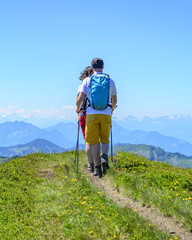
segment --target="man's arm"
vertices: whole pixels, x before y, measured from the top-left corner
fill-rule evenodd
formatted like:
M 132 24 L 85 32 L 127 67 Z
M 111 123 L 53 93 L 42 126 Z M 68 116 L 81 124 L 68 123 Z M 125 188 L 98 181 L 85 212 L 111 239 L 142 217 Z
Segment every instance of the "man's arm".
M 117 103 L 117 95 L 112 95 L 112 111 L 114 109 Z
M 81 107 L 83 102 L 84 96 L 87 94 L 85 94 L 81 92 L 80 92 L 78 96 L 77 95 L 76 104 L 76 111 L 78 114 L 81 110 Z

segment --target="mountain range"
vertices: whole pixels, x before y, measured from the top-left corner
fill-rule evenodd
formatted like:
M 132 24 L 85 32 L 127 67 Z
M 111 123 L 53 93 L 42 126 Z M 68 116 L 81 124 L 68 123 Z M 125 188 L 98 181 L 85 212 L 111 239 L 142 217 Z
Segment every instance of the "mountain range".
M 152 117 L 146 116 L 142 117 L 130 116 L 132 115 L 122 118 L 121 116 L 113 115 L 113 119 L 116 123 L 122 127 L 131 131 L 134 130 L 140 130 L 149 132 L 152 131 L 156 131 L 166 136 L 171 136 L 180 139 L 182 139 L 192 144 L 192 115 L 185 115 L 177 114 L 172 116 L 164 116 Z M 22 117 L 19 113 L 9 114 L 0 115 L 0 123 L 11 121 L 11 122 L 17 120 L 31 123 L 35 126 L 41 127 L 41 129 L 49 126 L 53 126 L 61 122 L 61 118 L 56 116 L 47 118 L 46 117 L 42 118 L 36 118 L 35 116 L 31 115 L 27 117 Z M 74 116 L 74 109 L 69 109 L 70 111 L 67 115 L 67 119 L 62 119 L 62 122 L 74 122 L 76 125 L 77 117 L 78 116 Z
M 146 116 L 146 117 L 139 118 L 134 116 L 129 116 L 125 118 L 121 119 L 116 118 L 114 117 L 115 121 L 121 126 L 127 129 L 132 130 L 154 131 L 156 131 L 164 135 L 171 136 L 173 136 L 179 139 L 183 139 L 190 143 L 192 143 L 192 116 L 188 115 L 182 115 L 176 114 L 178 115 L 170 116 L 150 117 Z
M 114 143 L 122 143 L 137 144 L 141 144 L 152 145 L 156 147 L 160 147 L 166 151 L 174 153 L 177 152 L 190 156 L 192 155 L 192 144 L 191 144 L 186 141 L 172 137 L 163 135 L 158 132 L 154 131 L 146 132 L 148 131 L 136 130 L 128 130 L 120 126 L 115 122 L 113 122 L 113 139 Z
M 77 135 L 78 125 L 72 122 L 70 123 L 64 123 L 62 122 L 58 124 L 48 128 L 41 129 L 29 123 L 21 121 L 16 121 L 12 122 L 7 122 L 0 124 L 0 146 L 2 147 L 15 146 L 19 144 L 25 144 L 33 141 L 37 139 L 44 139 L 65 149 L 70 149 L 75 147 L 77 139 Z M 172 137 L 163 135 L 156 131 L 130 130 L 127 129 L 121 126 L 115 121 L 113 121 L 112 131 L 113 135 L 113 139 L 112 140 L 113 144 L 123 143 L 136 144 L 141 144 L 152 145 L 156 147 L 160 147 L 166 151 L 174 153 L 174 152 L 178 152 L 185 155 L 190 156 L 192 155 L 192 145 L 186 141 Z M 84 144 L 84 140 L 80 132 L 80 144 Z
M 29 123 L 26 123 L 22 121 L 15 121 L 13 122 L 7 122 L 0 124 L 0 146 L 4 147 L 17 145 L 20 144 L 25 144 L 33 141 L 37 139 L 44 139 L 64 148 L 70 148 L 74 146 L 75 146 L 76 142 L 77 128 L 77 124 L 73 123 L 64 123 L 58 124 L 53 127 L 45 129 L 41 129 Z M 82 135 L 81 137 L 81 141 L 83 142 Z

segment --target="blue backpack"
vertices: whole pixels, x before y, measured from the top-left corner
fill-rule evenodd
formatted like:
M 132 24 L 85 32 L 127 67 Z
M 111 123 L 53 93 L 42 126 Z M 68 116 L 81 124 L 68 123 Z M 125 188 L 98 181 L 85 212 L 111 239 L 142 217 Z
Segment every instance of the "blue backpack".
M 107 108 L 107 106 L 112 106 L 108 104 L 109 100 L 109 75 L 102 73 L 98 73 L 93 75 L 90 78 L 90 97 L 89 102 L 91 103 L 87 106 L 91 106 L 94 109 L 99 110 L 103 110 Z

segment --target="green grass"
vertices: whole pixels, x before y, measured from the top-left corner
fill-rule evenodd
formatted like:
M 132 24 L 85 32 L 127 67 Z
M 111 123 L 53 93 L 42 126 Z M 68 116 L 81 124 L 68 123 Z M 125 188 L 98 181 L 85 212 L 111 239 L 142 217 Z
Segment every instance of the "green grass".
M 108 178 L 114 183 L 118 189 L 123 188 L 124 193 L 130 197 L 134 199 L 139 200 L 144 204 L 142 205 L 154 206 L 158 208 L 163 212 L 165 216 L 175 216 L 177 220 L 183 224 L 187 230 L 192 230 L 192 169 L 186 169 L 177 167 L 173 167 L 165 163 L 155 161 L 153 162 L 148 160 L 144 158 L 131 153 L 120 152 L 115 156 L 115 161 L 107 175 Z
M 42 154 L 38 153 L 15 159 L 0 165 L 0 189 L 1 193 L 0 200 L 0 239 L 6 240 L 13 239 L 79 239 L 120 239 L 141 240 L 170 239 L 169 236 L 155 228 L 151 223 L 141 218 L 134 212 L 126 208 L 121 208 L 111 201 L 108 197 L 89 182 L 83 169 L 87 161 L 84 153 L 80 152 L 80 159 L 79 174 L 76 173 L 76 166 L 74 162 L 74 152 L 66 152 L 61 154 Z

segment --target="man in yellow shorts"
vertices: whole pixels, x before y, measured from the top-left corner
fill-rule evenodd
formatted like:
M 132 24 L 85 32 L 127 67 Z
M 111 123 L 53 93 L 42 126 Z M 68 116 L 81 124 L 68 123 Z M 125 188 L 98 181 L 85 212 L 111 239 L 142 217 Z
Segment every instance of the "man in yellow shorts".
M 111 118 L 112 111 L 115 107 L 117 103 L 117 96 L 116 87 L 114 82 L 108 75 L 103 73 L 104 63 L 102 59 L 98 58 L 94 58 L 91 64 L 93 71 L 93 75 L 84 79 L 84 80 L 79 90 L 79 94 L 76 101 L 76 111 L 78 114 L 81 110 L 81 106 L 85 95 L 87 96 L 88 100 L 87 115 L 86 120 L 85 133 L 85 137 L 86 151 L 90 167 L 90 171 L 93 172 L 95 167 L 96 171 L 95 176 L 102 177 L 102 167 L 104 175 L 106 173 L 106 169 L 109 168 L 108 161 L 109 139 L 110 134 Z M 95 82 L 96 80 L 103 85 L 99 88 Z M 100 142 L 102 145 L 102 156 L 100 156 Z

